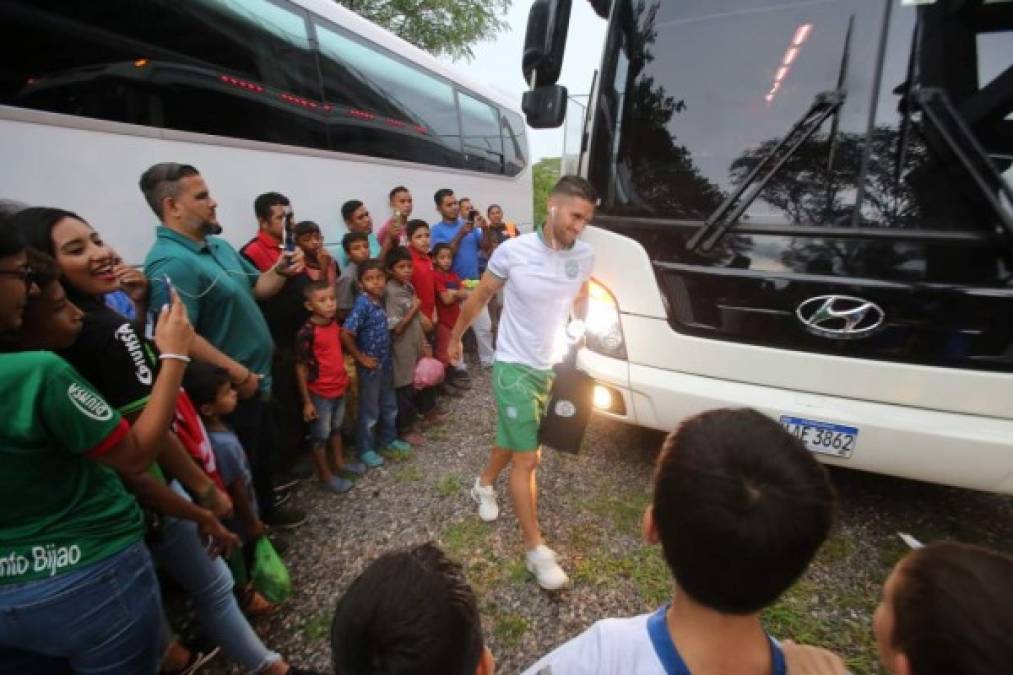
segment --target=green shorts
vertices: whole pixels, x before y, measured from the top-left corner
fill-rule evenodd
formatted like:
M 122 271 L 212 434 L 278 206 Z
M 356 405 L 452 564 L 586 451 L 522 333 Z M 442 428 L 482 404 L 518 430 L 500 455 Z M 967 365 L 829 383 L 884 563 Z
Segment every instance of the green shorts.
M 554 375 L 553 370 L 540 370 L 521 364 L 495 361 L 492 373 L 493 390 L 497 409 L 497 423 L 496 446 L 516 452 L 531 452 L 539 449 L 538 430 L 545 411 Z

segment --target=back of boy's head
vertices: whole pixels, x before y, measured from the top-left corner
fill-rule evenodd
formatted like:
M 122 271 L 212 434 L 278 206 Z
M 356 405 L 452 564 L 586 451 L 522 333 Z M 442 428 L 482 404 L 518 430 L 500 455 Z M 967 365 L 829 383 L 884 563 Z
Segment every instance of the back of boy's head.
M 358 241 L 366 242 L 368 246 L 369 238 L 367 233 L 359 232 L 349 232 L 344 235 L 341 242 L 342 247 L 346 254 L 350 254 L 350 251 L 352 244 Z
M 302 292 L 304 300 L 310 300 L 317 292 L 335 288 L 332 284 L 325 279 L 320 279 L 318 280 L 314 280 L 305 285 Z
M 312 221 L 307 220 L 305 221 L 301 221 L 292 227 L 294 236 L 299 237 L 313 233 L 320 233 L 321 230 L 318 224 Z
M 206 362 L 194 361 L 187 365 L 183 380 L 183 387 L 198 410 L 201 406 L 214 403 L 223 385 L 230 381 L 228 373 L 225 369 Z
M 835 497 L 825 469 L 814 459 L 801 442 L 785 431 L 777 422 L 751 409 L 722 409 L 699 414 L 683 422 L 665 441 L 656 469 L 653 500 L 653 518 L 669 568 L 681 589 L 696 601 L 718 612 L 741 615 L 753 613 L 773 603 L 805 570 L 832 527 Z
M 1012 672 L 1013 666 L 1013 558 L 981 547 L 949 542 L 941 542 L 928 545 L 909 554 L 900 564 L 893 592 L 893 619 L 892 646 L 907 656 L 912 675 L 987 675 Z
M 452 248 L 449 244 L 445 243 L 437 243 L 432 249 L 431 253 L 434 259 L 439 255 L 441 251 L 446 250 L 452 252 Z
M 391 248 L 387 253 L 384 259 L 384 263 L 389 271 L 399 262 L 407 260 L 411 263 L 412 259 L 411 254 L 407 248 L 403 246 L 397 246 Z
M 449 559 L 435 544 L 428 543 L 413 548 L 385 554 L 376 559 L 351 585 L 338 602 L 331 629 L 332 660 L 336 675 L 474 675 L 483 653 L 484 645 L 476 595 L 465 579 L 461 565 Z
M 378 259 L 372 258 L 364 261 L 358 265 L 356 272 L 357 280 L 361 282 L 362 279 L 367 272 L 373 270 L 378 270 L 382 272 L 386 275 L 386 269 L 383 263 Z

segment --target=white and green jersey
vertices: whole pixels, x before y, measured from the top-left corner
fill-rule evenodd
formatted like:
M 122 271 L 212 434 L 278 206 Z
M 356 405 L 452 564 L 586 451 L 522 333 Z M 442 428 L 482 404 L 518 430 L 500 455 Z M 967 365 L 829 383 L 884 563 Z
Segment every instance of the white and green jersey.
M 548 370 L 563 357 L 560 348 L 564 343 L 562 337 L 572 304 L 584 283 L 589 279 L 594 261 L 594 254 L 591 245 L 578 240 L 569 249 L 553 250 L 543 240 L 541 232 L 537 231 L 511 239 L 498 246 L 489 261 L 487 271 L 504 281 L 504 307 L 500 320 L 496 348 L 496 360 L 508 363 L 518 363 L 540 370 Z

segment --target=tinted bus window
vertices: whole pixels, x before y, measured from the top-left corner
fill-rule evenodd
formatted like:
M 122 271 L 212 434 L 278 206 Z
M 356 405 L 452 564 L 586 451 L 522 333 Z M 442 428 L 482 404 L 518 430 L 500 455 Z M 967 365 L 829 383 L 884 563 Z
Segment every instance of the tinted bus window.
M 462 92 L 457 92 L 461 113 L 461 120 L 465 167 L 491 173 L 503 173 L 503 142 L 500 129 L 498 110 Z
M 526 126 L 522 115 L 509 111 L 503 111 L 501 120 L 506 174 L 512 176 L 519 174 L 527 164 L 526 156 L 527 152 L 525 130 Z

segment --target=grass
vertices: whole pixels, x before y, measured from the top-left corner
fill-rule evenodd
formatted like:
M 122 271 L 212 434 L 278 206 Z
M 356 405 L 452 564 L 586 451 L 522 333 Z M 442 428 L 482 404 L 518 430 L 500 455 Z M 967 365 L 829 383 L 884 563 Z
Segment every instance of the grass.
M 515 613 L 493 613 L 493 627 L 492 631 L 496 638 L 502 642 L 506 647 L 512 648 L 517 646 L 523 637 L 529 630 L 529 622 L 522 616 Z
M 447 527 L 440 536 L 440 541 L 446 551 L 457 558 L 462 559 L 473 553 L 476 548 L 486 543 L 491 529 L 476 518 L 467 518 Z
M 437 492 L 440 496 L 445 498 L 460 494 L 463 491 L 465 484 L 463 477 L 455 473 L 449 473 L 440 477 L 436 484 L 436 488 Z
M 616 494 L 604 486 L 595 487 L 595 496 L 581 501 L 580 508 L 603 518 L 611 520 L 615 527 L 624 534 L 640 537 L 642 519 L 644 511 L 650 502 L 650 495 L 646 488 L 640 491 L 630 491 Z
M 400 483 L 409 483 L 422 481 L 423 473 L 421 467 L 415 464 L 408 464 L 398 468 L 393 474 L 394 480 Z
M 329 637 L 332 617 L 328 611 L 320 614 L 305 621 L 301 628 L 302 633 L 308 640 L 317 641 Z

